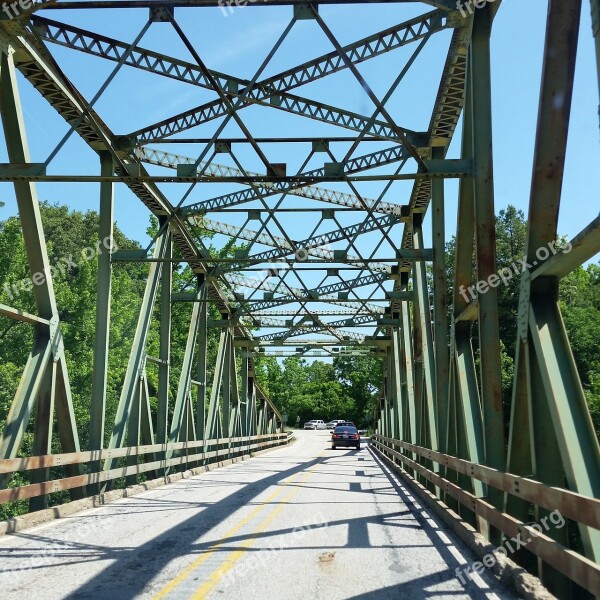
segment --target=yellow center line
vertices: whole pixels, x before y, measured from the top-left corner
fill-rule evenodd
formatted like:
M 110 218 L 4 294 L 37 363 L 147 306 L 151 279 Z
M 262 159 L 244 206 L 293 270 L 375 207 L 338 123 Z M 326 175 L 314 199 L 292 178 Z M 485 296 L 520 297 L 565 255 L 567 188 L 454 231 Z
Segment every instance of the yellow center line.
M 159 600 L 164 598 L 184 581 L 220 547 L 231 537 L 247 524 L 259 513 L 267 507 L 271 502 L 285 491 L 285 487 L 295 482 L 299 477 L 301 482 L 308 477 L 315 465 L 306 473 L 300 472 L 281 484 L 272 494 L 263 501 L 243 519 L 223 535 L 223 541 L 212 546 L 181 572 L 154 596 L 152 600 Z
M 299 490 L 299 488 L 295 488 L 281 500 L 281 502 L 256 528 L 252 534 L 252 537 L 244 541 L 239 545 L 245 549 L 240 549 L 230 552 L 225 559 L 224 564 L 217 568 L 211 573 L 206 581 L 196 590 L 192 596 L 192 600 L 204 600 L 218 584 L 226 573 L 230 571 L 246 552 L 245 548 L 249 547 L 256 541 L 256 537 L 267 528 L 270 524 L 286 506 L 288 502 Z M 310 471 L 296 483 L 304 482 L 312 473 Z

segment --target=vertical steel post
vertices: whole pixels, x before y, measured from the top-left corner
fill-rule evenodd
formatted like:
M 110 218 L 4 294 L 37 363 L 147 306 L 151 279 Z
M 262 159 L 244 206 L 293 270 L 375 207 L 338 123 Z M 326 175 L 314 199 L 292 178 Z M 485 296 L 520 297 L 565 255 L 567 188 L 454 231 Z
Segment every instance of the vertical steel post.
M 206 428 L 207 434 L 207 439 L 213 439 L 217 437 L 220 429 L 219 424 L 219 418 L 220 408 L 219 404 L 220 392 L 223 379 L 223 371 L 225 367 L 225 359 L 227 335 L 227 330 L 222 330 L 220 336 L 218 350 L 209 405 Z
M 254 372 L 252 369 L 251 373 L 251 377 L 249 374 L 248 382 L 248 386 L 249 392 L 248 396 L 249 408 L 249 435 L 253 436 L 257 435 L 257 406 L 256 389 Z
M 161 277 L 162 263 L 158 261 L 151 264 L 137 323 L 125 377 L 118 405 L 111 439 L 108 448 L 119 448 L 123 446 L 130 414 L 134 397 L 138 392 L 139 380 L 145 369 L 146 344 Z M 163 233 L 158 239 L 153 255 L 155 259 L 164 259 L 171 243 L 170 236 Z M 114 467 L 115 459 L 110 458 L 105 461 L 104 469 L 110 469 Z
M 230 383 L 231 393 L 231 411 L 230 436 L 233 437 L 237 437 L 241 435 L 241 412 L 240 393 L 238 384 L 236 356 L 234 344 L 233 330 L 230 336 L 231 351 L 230 355 L 231 373 L 231 379 Z
M 595 42 L 596 51 L 597 69 L 599 92 L 600 90 L 600 0 L 590 0 L 591 8 L 591 13 L 592 29 Z M 599 115 L 600 113 L 600 106 L 599 108 Z
M 422 360 L 422 370 L 424 383 L 423 388 L 423 400 L 422 409 L 426 419 L 425 428 L 427 440 L 433 450 L 439 450 L 439 441 L 437 427 L 437 407 L 435 399 L 436 384 L 435 379 L 435 364 L 432 334 L 431 313 L 426 275 L 426 269 L 424 261 L 415 261 L 414 268 L 414 299 L 416 317 L 415 322 L 415 330 L 419 329 L 421 355 L 414 358 Z M 422 215 L 418 214 L 413 216 L 413 244 L 415 249 L 424 249 L 422 227 Z M 438 463 L 433 463 L 432 467 L 435 472 L 439 471 Z
M 199 320 L 197 338 L 197 349 L 198 353 L 196 373 L 197 382 L 196 411 L 196 435 L 198 440 L 206 440 L 206 416 L 207 366 L 208 302 L 208 287 L 205 283 L 202 288 L 199 305 Z
M 236 373 L 231 373 L 231 354 L 232 350 L 231 335 L 230 329 L 226 327 L 225 332 L 226 336 L 222 391 L 222 412 L 223 436 L 230 437 L 231 435 L 230 427 L 231 421 L 231 382 Z M 222 315 L 222 318 L 226 318 L 226 315 Z
M 453 294 L 453 307 L 452 382 L 453 403 L 452 428 L 448 430 L 453 440 L 448 440 L 458 457 L 480 464 L 485 463 L 485 449 L 483 416 L 472 343 L 473 318 L 478 314 L 476 310 L 473 317 L 465 318 L 463 316 L 469 304 L 476 302 L 470 290 L 473 273 L 473 259 L 475 228 L 475 191 L 473 178 L 460 180 L 456 235 Z M 468 59 L 461 155 L 464 160 L 473 160 L 473 101 L 472 70 Z M 459 475 L 458 480 L 463 488 L 480 497 L 485 496 L 485 488 L 479 480 Z M 474 524 L 473 514 L 461 507 L 461 514 Z M 488 531 L 487 525 L 482 522 L 480 526 L 481 533 L 485 535 Z
M 90 419 L 89 449 L 93 451 L 102 450 L 104 446 L 106 400 L 107 388 L 108 354 L 110 330 L 111 287 L 112 277 L 111 252 L 113 248 L 114 200 L 114 184 L 110 182 L 101 182 L 100 187 L 99 235 L 99 246 L 96 309 L 96 322 L 94 346 L 94 358 L 92 380 Z M 99 154 L 100 162 L 100 171 L 102 176 L 112 176 L 114 172 L 114 164 L 112 154 L 102 150 Z M 91 465 L 92 470 L 97 471 L 100 467 L 100 461 L 94 461 Z
M 433 294 L 434 320 L 435 370 L 436 402 L 438 422 L 438 435 L 439 451 L 447 453 L 449 359 L 448 334 L 448 300 L 445 255 L 445 211 L 444 178 L 434 178 L 432 182 L 432 201 L 431 205 L 432 215 L 433 267 Z M 442 159 L 444 155 L 443 148 L 433 147 L 432 159 Z
M 40 417 L 36 423 L 34 437 L 34 448 L 50 448 L 54 410 L 60 423 L 59 434 L 63 452 L 79 452 L 80 448 L 71 395 L 58 312 L 35 185 L 30 182 L 15 182 L 14 186 L 30 272 L 37 280 L 33 288 L 33 293 L 38 315 L 49 321 L 49 326 L 36 326 L 34 345 L 28 359 L 6 421 L 0 446 L 0 458 L 12 458 L 16 456 L 21 445 L 31 414 L 36 403 Z M 0 109 L 8 156 L 11 163 L 26 164 L 31 162 L 18 89 L 12 47 L 0 50 Z M 82 473 L 79 465 L 70 465 L 66 469 L 69 476 Z M 85 488 L 79 488 L 72 491 L 72 497 L 81 497 L 85 492 Z
M 250 409 L 250 397 L 249 374 L 249 363 L 248 348 L 242 348 L 241 353 L 241 435 L 244 437 L 250 435 L 250 423 L 249 421 L 251 412 Z
M 547 249 L 556 239 L 563 180 L 576 60 L 581 8 L 581 0 L 558 1 L 551 0 L 549 6 L 533 172 L 528 218 L 527 261 L 532 270 L 522 276 L 519 321 L 519 352 L 515 372 L 515 392 L 510 434 L 509 468 L 519 470 L 531 466 L 536 478 L 549 485 L 562 485 L 565 477 L 571 490 L 590 497 L 600 497 L 600 451 L 558 303 L 558 280 L 554 277 L 535 277 L 536 271 L 544 261 L 540 249 Z M 586 557 L 596 561 L 600 555 L 600 532 L 580 525 L 581 540 Z M 542 580 L 554 594 L 564 594 L 570 583 L 546 564 L 540 564 Z M 530 452 L 519 438 L 520 418 L 527 415 L 530 426 L 526 433 Z M 524 384 L 528 394 L 516 390 L 517 384 Z M 553 538 L 566 533 L 553 530 L 550 534 Z M 523 511 L 525 507 L 512 505 L 518 510 Z M 538 508 L 538 516 L 545 512 Z
M 394 439 L 403 440 L 404 418 L 404 408 L 402 389 L 401 371 L 402 369 L 400 353 L 400 333 L 398 327 L 392 327 L 392 334 L 391 360 L 393 389 L 394 395 L 394 426 L 395 430 Z M 398 315 L 393 315 L 395 321 Z
M 158 383 L 157 432 L 157 443 L 166 444 L 168 440 L 168 425 L 171 360 L 172 307 L 171 300 L 173 276 L 173 270 L 170 262 L 163 264 L 161 275 L 161 282 L 159 302 L 160 314 L 159 337 L 160 335 L 159 348 Z M 173 247 L 172 234 L 166 227 L 164 232 L 165 240 L 165 259 L 169 262 L 173 256 Z M 164 226 L 164 219 L 160 219 L 160 225 Z
M 142 398 L 141 398 L 143 383 L 143 377 L 140 372 L 137 378 L 132 400 L 127 422 L 127 447 L 134 448 L 139 445 L 140 441 L 141 409 Z M 136 455 L 126 457 L 127 468 L 137 465 L 139 457 Z M 137 484 L 137 474 L 126 476 L 126 482 L 128 486 Z
M 486 282 L 485 287 L 482 283 L 478 284 L 480 353 L 481 359 L 481 383 L 485 438 L 485 464 L 502 472 L 505 466 L 504 420 L 503 415 L 498 300 L 497 287 L 487 285 L 497 271 L 493 168 L 490 42 L 492 19 L 491 5 L 475 10 L 470 58 L 473 111 L 473 145 L 476 237 L 477 257 L 477 277 L 479 282 Z M 502 505 L 502 494 L 490 487 L 489 492 L 490 501 L 499 509 Z M 498 533 L 493 533 L 493 541 L 499 541 Z
M 413 346 L 411 330 L 410 308 L 408 301 L 402 301 L 400 306 L 402 323 L 401 340 L 401 353 L 403 364 L 403 372 L 405 379 L 403 382 L 403 389 L 404 401 L 406 405 L 405 434 L 404 439 L 408 442 L 415 445 L 418 443 L 418 431 L 420 426 L 420 422 L 417 416 L 415 401 L 413 353 Z M 416 456 L 413 452 L 411 455 L 412 460 L 416 460 Z
M 198 278 L 197 285 L 196 300 L 193 305 L 188 332 L 178 387 L 169 435 L 169 442 L 174 443 L 188 437 L 189 432 L 188 428 L 188 424 L 185 420 L 187 416 L 187 405 L 189 401 L 191 387 L 192 371 L 194 364 L 194 356 L 197 336 L 200 324 L 200 319 L 201 307 L 204 305 L 203 298 L 205 296 L 203 288 L 207 285 L 205 278 Z M 166 454 L 170 455 L 170 451 Z

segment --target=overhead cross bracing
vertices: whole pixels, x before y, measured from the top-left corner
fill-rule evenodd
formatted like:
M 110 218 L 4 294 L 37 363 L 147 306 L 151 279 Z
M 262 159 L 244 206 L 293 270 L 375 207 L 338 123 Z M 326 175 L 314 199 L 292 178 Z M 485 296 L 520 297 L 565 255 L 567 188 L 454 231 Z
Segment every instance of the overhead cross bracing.
M 154 305 L 167 311 L 167 301 L 161 290 L 169 281 L 166 265 L 189 265 L 195 278 L 185 294 L 173 293 L 172 302 L 191 302 L 194 322 L 190 328 L 188 344 L 191 353 L 210 321 L 205 312 L 213 305 L 221 315 L 222 360 L 227 362 L 228 347 L 277 345 L 306 331 L 316 334 L 316 341 L 343 347 L 389 345 L 390 304 L 399 294 L 393 289 L 405 265 L 424 264 L 432 257 L 431 248 L 401 248 L 401 229 L 410 223 L 409 195 L 402 178 L 461 176 L 464 166 L 434 165 L 426 118 L 411 125 L 402 123 L 402 106 L 396 98 L 410 74 L 420 67 L 426 46 L 438 35 L 450 61 L 457 50 L 449 37 L 468 34 L 470 23 L 456 18 L 448 3 L 432 2 L 422 10 L 400 4 L 393 24 L 386 18 L 354 38 L 340 42 L 316 8 L 292 2 L 285 21 L 252 76 L 212 67 L 175 15 L 187 3 L 54 3 L 38 6 L 22 17 L 1 23 L 6 56 L 65 122 L 68 132 L 45 161 L 25 171 L 0 174 L 15 181 L 78 181 L 70 167 L 60 160 L 69 137 L 78 136 L 101 157 L 100 185 L 104 199 L 112 198 L 111 176 L 124 184 L 158 220 L 158 232 L 145 252 L 116 251 L 101 272 L 102 285 L 110 283 L 110 269 L 128 261 L 149 264 L 149 277 L 117 416 L 111 446 L 122 447 L 138 374 L 148 362 L 144 355 Z M 128 93 L 127 104 L 141 103 L 132 127 L 113 126 L 114 116 L 103 116 L 102 104 L 109 99 L 121 76 L 137 72 L 202 99 L 186 110 L 153 118 L 162 108 Z M 129 7 L 149 9 L 136 34 L 122 39 L 111 30 L 95 31 L 88 11 Z M 95 95 L 82 93 L 79 86 L 81 72 L 68 66 L 83 57 L 107 69 L 108 78 L 97 82 Z M 176 414 L 184 417 L 192 378 L 188 356 L 177 399 Z M 152 39 L 152 33 L 170 31 L 179 47 L 172 55 Z M 153 178 L 166 169 L 193 184 L 174 188 Z M 307 26 L 320 38 L 318 51 L 296 46 Z M 97 371 L 99 407 L 103 406 L 103 341 L 99 338 Z M 261 314 L 262 310 L 283 308 L 293 313 L 283 320 Z M 167 344 L 153 363 L 167 377 Z M 381 61 L 394 54 L 394 68 L 381 78 Z M 322 101 L 319 87 L 331 80 L 335 92 Z M 104 230 L 111 231 L 114 212 L 101 213 Z M 286 44 L 293 43 L 295 66 L 285 63 Z M 381 79 L 385 87 L 376 93 L 366 79 Z M 64 8 L 74 11 L 75 23 L 62 18 Z M 444 98 L 429 101 L 439 113 Z M 103 425 L 99 408 L 95 437 Z M 270 114 L 276 119 L 276 127 L 269 131 Z M 347 309 L 342 318 L 334 312 L 336 307 Z M 169 153 L 155 147 L 169 142 Z M 433 66 L 442 74 L 442 58 Z M 194 180 L 216 181 L 205 187 Z M 176 429 L 160 435 L 180 435 Z M 352 180 L 365 174 L 369 181 Z M 362 100 L 344 101 L 354 95 Z

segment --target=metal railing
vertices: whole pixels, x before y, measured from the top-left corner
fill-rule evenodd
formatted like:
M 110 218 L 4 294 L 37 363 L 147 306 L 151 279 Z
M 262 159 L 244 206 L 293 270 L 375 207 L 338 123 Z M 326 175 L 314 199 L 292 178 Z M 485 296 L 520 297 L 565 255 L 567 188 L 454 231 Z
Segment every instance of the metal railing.
M 573 550 L 566 547 L 532 526 L 496 508 L 488 501 L 465 490 L 449 479 L 432 471 L 418 461 L 430 461 L 440 466 L 440 472 L 449 470 L 476 480 L 505 494 L 514 496 L 535 506 L 552 511 L 559 511 L 562 516 L 579 524 L 600 530 L 600 500 L 543 484 L 534 480 L 498 471 L 494 469 L 402 441 L 376 434 L 372 438 L 372 446 L 391 461 L 435 486 L 438 497 L 450 497 L 511 539 L 520 535 L 527 541 L 527 550 L 582 587 L 596 595 L 600 594 L 600 565 Z
M 74 476 L 27 484 L 0 490 L 0 505 L 12 501 L 24 500 L 57 492 L 112 482 L 121 478 L 131 478 L 146 473 L 153 473 L 158 477 L 167 474 L 172 467 L 187 468 L 214 463 L 287 443 L 289 439 L 286 433 L 183 442 L 170 444 L 159 444 L 113 449 L 0 460 L 0 476 L 9 476 L 14 473 L 20 473 L 69 465 L 90 466 L 101 461 L 111 461 L 115 459 L 130 459 L 150 455 L 149 462 L 121 466 L 104 470 L 98 470 Z M 179 456 L 172 456 L 172 453 L 186 452 Z

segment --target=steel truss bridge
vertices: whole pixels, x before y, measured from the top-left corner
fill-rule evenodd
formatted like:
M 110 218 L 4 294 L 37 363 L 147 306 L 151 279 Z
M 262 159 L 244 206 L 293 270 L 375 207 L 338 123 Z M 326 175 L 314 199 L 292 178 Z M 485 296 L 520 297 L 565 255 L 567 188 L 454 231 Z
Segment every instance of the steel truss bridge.
M 89 447 L 80 446 L 65 355 L 59 309 L 49 275 L 33 287 L 37 314 L 0 304 L 0 316 L 32 325 L 35 340 L 3 430 L 0 449 L 1 501 L 29 500 L 31 512 L 47 508 L 49 494 L 68 489 L 75 500 L 108 490 L 120 477 L 132 485 L 140 474 L 155 477 L 286 443 L 281 414 L 257 384 L 254 368 L 256 356 L 330 356 L 366 354 L 382 358 L 385 374 L 371 447 L 462 529 L 478 532 L 494 544 L 532 529 L 530 524 L 559 509 L 571 527 L 542 533 L 513 558 L 535 574 L 559 597 L 576 597 L 582 588 L 600 596 L 600 451 L 557 301 L 559 280 L 600 252 L 600 216 L 572 240 L 572 252 L 555 254 L 522 275 L 511 415 L 503 414 L 497 289 L 493 286 L 472 300 L 460 291 L 497 274 L 493 173 L 490 41 L 501 0 L 465 12 L 452 0 L 373 2 L 417 15 L 350 43 L 340 41 L 328 12 L 341 1 L 262 0 L 251 9 L 266 14 L 286 5 L 288 24 L 251 78 L 212 70 L 190 36 L 184 15 L 218 6 L 228 15 L 245 7 L 211 0 L 61 0 L 14 7 L 0 16 L 0 109 L 9 163 L 0 164 L 0 181 L 14 184 L 30 272 L 51 272 L 36 190 L 37 183 L 87 183 L 99 196 L 99 240 L 112 239 L 115 216 L 115 188 L 126 188 L 159 222 L 158 232 L 146 250 L 116 250 L 99 256 Z M 527 261 L 533 265 L 537 250 L 556 241 L 582 1 L 548 0 L 545 49 L 527 232 Z M 148 274 L 114 424 L 105 422 L 113 271 L 126 262 L 146 264 Z M 114 132 L 94 106 L 109 94 L 114 79 L 135 71 L 153 77 L 154 87 L 167 83 L 197 94 L 203 103 L 155 122 L 139 106 L 143 128 Z M 438 72 L 427 70 L 427 78 L 439 78 L 430 119 L 419 130 L 404 126 L 392 99 L 418 65 L 421 52 L 441 37 L 447 52 Z M 44 163 L 31 160 L 18 85 L 21 76 L 64 121 L 66 134 Z M 176 395 L 170 398 L 172 360 L 171 311 L 175 302 L 191 302 L 192 311 Z M 328 42 L 328 52 L 282 70 L 270 67 L 297 29 Z M 111 67 L 94 98 L 81 92 L 60 62 L 84 55 Z M 74 17 L 109 14 L 115 21 L 127 15 L 144 25 L 135 40 L 122 40 L 69 24 Z M 450 282 L 445 267 L 447 180 L 458 180 L 456 258 Z M 71 136 L 80 136 L 98 167 L 81 175 L 59 153 Z M 369 67 L 387 54 L 401 53 L 389 88 L 373 90 Z M 145 46 L 143 38 L 158 28 L 188 52 L 185 60 Z M 214 378 L 207 382 L 207 337 L 210 327 L 220 331 Z M 173 289 L 173 268 L 189 267 L 192 278 L 186 291 Z M 358 113 L 342 86 L 360 90 L 372 108 Z M 23 438 L 34 415 L 34 456 L 20 457 Z M 146 373 L 150 365 L 158 370 L 157 404 L 151 404 Z M 208 247 L 207 234 L 236 248 L 235 254 L 216 253 Z M 596 48 L 600 54 L 600 2 L 591 0 Z M 159 356 L 147 353 L 149 332 L 159 320 Z M 461 118 L 460 158 L 446 157 Z M 7 486 L 10 474 L 30 472 L 31 484 Z M 62 454 L 51 454 L 55 418 Z M 334 105 L 314 100 L 326 91 Z M 432 223 L 431 236 L 423 228 L 428 212 Z M 301 126 L 309 135 L 291 137 Z M 231 20 L 222 19 L 224 36 Z

